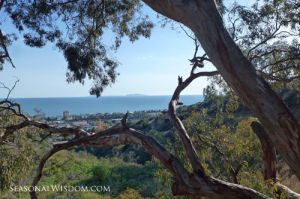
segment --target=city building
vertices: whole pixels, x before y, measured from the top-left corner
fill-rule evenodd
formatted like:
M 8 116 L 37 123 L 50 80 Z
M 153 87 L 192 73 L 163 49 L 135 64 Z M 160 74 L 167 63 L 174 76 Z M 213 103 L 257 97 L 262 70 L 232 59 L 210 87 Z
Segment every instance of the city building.
M 63 111 L 63 117 L 65 120 L 69 120 L 70 118 L 70 112 L 68 111 Z

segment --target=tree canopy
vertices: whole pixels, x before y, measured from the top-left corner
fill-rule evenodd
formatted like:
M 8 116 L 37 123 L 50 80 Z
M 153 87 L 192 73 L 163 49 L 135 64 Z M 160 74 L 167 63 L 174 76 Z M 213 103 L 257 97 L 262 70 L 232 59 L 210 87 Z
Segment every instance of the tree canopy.
M 162 15 L 184 25 L 194 33 L 195 37 L 196 51 L 192 60 L 192 67 L 189 78 L 178 77 L 178 85 L 175 90 L 166 113 L 176 131 L 185 151 L 190 167 L 189 169 L 150 135 L 128 127 L 126 123 L 127 113 L 122 121 L 122 128 L 104 130 L 94 134 L 88 133 L 80 129 L 56 128 L 30 119 L 19 110 L 12 109 L 19 106 L 6 100 L 0 110 L 10 110 L 25 120 L 21 123 L 4 127 L 5 131 L 0 140 L 2 144 L 8 144 L 7 138 L 16 130 L 28 126 L 35 126 L 53 133 L 57 133 L 65 135 L 75 135 L 74 140 L 64 144 L 55 145 L 48 153 L 44 155 L 37 170 L 32 186 L 36 186 L 41 179 L 46 161 L 54 154 L 59 151 L 77 145 L 106 146 L 129 143 L 139 143 L 155 156 L 169 171 L 175 179 L 172 188 L 173 195 L 183 195 L 204 196 L 218 198 L 266 198 L 268 197 L 252 189 L 238 185 L 237 180 L 230 183 L 214 178 L 206 169 L 185 127 L 176 114 L 176 106 L 182 104 L 179 100 L 180 94 L 194 79 L 204 76 L 213 76 L 215 82 L 227 91 L 232 91 L 243 101 L 256 116 L 260 123 L 252 122 L 251 127 L 259 138 L 262 146 L 265 160 L 265 180 L 270 180 L 276 183 L 276 165 L 274 146 L 300 181 L 300 125 L 295 117 L 284 103 L 272 89 L 270 84 L 275 87 L 280 87 L 288 85 L 298 89 L 300 52 L 299 45 L 300 17 L 299 13 L 300 5 L 297 0 L 281 0 L 259 1 L 255 3 L 249 8 L 235 4 L 226 7 L 222 0 L 215 1 L 211 0 L 204 1 L 196 0 L 143 0 L 143 2 Z M 17 1 L 1 0 L 0 5 L 1 11 L 6 12 L 20 32 L 24 32 L 25 44 L 34 47 L 43 47 L 48 41 L 56 43 L 57 48 L 63 52 L 68 64 L 67 82 L 79 81 L 83 84 L 86 77 L 96 81 L 89 93 L 99 96 L 105 87 L 115 81 L 117 61 L 107 55 L 108 48 L 100 41 L 104 31 L 109 30 L 116 35 L 115 43 L 111 48 L 115 50 L 119 47 L 124 36 L 128 36 L 132 42 L 136 40 L 141 36 L 149 37 L 153 25 L 141 11 L 141 2 L 137 0 L 109 0 L 96 1 L 92 0 L 56 1 Z M 7 49 L 16 35 L 5 35 L 1 33 L 1 63 L 8 61 L 12 62 Z M 203 68 L 203 61 L 211 61 L 218 71 L 202 72 L 194 72 L 197 67 Z M 202 56 L 197 56 L 197 49 L 201 46 L 206 53 Z M 292 197 L 299 198 L 299 194 L 294 193 L 283 187 Z M 36 192 L 31 192 L 32 198 L 36 198 Z M 223 127 L 219 131 L 227 132 L 227 128 Z M 206 93 L 215 92 L 207 88 Z M 259 148 L 255 145 L 248 148 Z M 211 146 L 215 143 L 206 143 Z M 237 149 L 241 146 L 234 145 Z
M 224 21 L 227 21 L 226 25 L 232 38 L 241 49 L 243 53 L 253 65 L 259 75 L 260 75 L 274 88 L 280 89 L 284 87 L 289 87 L 297 90 L 299 86 L 299 68 L 300 64 L 299 59 L 300 55 L 299 32 L 300 27 L 299 22 L 300 17 L 299 12 L 299 2 L 295 1 L 257 1 L 252 5 L 247 7 L 239 5 L 235 3 L 228 8 L 223 8 L 223 17 Z M 226 93 L 229 88 L 224 81 L 219 77 L 214 77 L 213 82 L 221 86 Z
M 121 0 L 111 1 L 78 0 L 70 1 L 47 1 L 43 0 L 37 1 L 12 1 L 1 0 L 1 12 L 9 17 L 17 29 L 22 35 L 24 39 L 24 43 L 29 46 L 40 48 L 44 46 L 49 42 L 55 43 L 58 50 L 62 51 L 68 64 L 67 83 L 78 81 L 83 84 L 86 77 L 95 81 L 90 91 L 90 94 L 99 97 L 105 87 L 114 83 L 117 77 L 118 73 L 116 69 L 119 63 L 116 59 L 108 54 L 107 51 L 112 50 L 117 50 L 122 42 L 122 38 L 126 36 L 134 43 L 141 35 L 149 39 L 154 24 L 141 11 L 142 5 L 139 0 L 131 0 L 125 1 Z M 1 68 L 4 61 L 10 61 L 14 66 L 7 49 L 17 37 L 16 34 L 1 35 Z M 113 45 L 109 47 L 101 40 L 105 31 L 110 32 L 116 37 Z

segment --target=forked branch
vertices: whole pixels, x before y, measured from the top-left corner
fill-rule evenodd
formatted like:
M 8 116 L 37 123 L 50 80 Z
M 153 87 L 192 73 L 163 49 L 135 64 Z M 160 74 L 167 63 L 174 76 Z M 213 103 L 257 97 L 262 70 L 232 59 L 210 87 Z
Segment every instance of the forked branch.
M 12 101 L 6 100 L 1 102 L 0 103 L 0 112 L 5 111 L 10 111 L 14 114 L 18 116 L 23 118 L 25 120 L 30 120 L 27 116 L 22 113 L 20 104 L 11 102 Z M 13 108 L 16 107 L 17 109 L 17 110 Z
M 233 181 L 235 184 L 239 184 L 238 179 L 237 177 L 239 172 L 242 167 L 246 162 L 246 161 L 241 162 L 235 170 L 233 168 L 230 164 L 227 157 L 219 148 L 219 147 L 202 139 L 200 135 L 198 135 L 198 140 L 194 142 L 194 144 L 199 143 L 201 143 L 211 148 L 215 149 L 216 152 L 221 156 L 228 167 L 230 173 L 233 179 Z M 230 181 L 230 179 L 228 176 L 228 180 Z
M 174 93 L 170 102 L 169 105 L 168 115 L 171 123 L 174 127 L 179 135 L 180 138 L 183 144 L 187 154 L 188 158 L 191 163 L 194 172 L 200 175 L 201 176 L 205 176 L 205 174 L 204 169 L 193 145 L 187 133 L 185 128 L 179 118 L 177 117 L 176 112 L 176 107 L 177 105 L 181 105 L 182 103 L 178 101 L 181 92 L 195 79 L 202 76 L 212 76 L 220 73 L 217 72 L 219 71 L 207 72 L 200 72 L 195 74 L 194 72 L 195 66 L 192 67 L 192 68 L 190 77 L 183 81 L 182 78 L 178 78 L 178 85 L 174 92 Z
M 5 86 L 5 84 L 1 82 L 0 83 L 2 86 L 3 87 L 0 87 L 1 88 L 7 89 L 8 91 L 7 98 L 6 96 L 6 101 L 7 101 L 12 91 L 13 91 L 17 84 L 20 80 L 17 78 L 17 80 L 15 82 L 13 87 L 11 88 L 7 88 L 9 87 Z

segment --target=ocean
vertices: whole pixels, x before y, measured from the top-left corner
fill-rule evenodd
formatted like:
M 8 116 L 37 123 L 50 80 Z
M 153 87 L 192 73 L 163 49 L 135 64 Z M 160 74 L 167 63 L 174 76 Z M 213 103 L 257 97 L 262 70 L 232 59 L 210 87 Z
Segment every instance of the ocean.
M 93 97 L 74 97 L 52 98 L 21 98 L 9 99 L 20 104 L 23 112 L 25 112 L 30 115 L 34 115 L 35 113 L 34 108 L 38 107 L 44 113 L 46 117 L 53 117 L 62 116 L 65 110 L 69 111 L 71 116 L 72 115 L 88 114 L 105 113 L 122 112 L 122 113 L 146 110 L 161 110 L 168 109 L 168 103 L 170 102 L 171 96 L 164 95 L 166 96 L 104 96 L 99 98 Z M 203 101 L 203 95 L 183 95 L 179 98 L 183 105 L 191 105 Z

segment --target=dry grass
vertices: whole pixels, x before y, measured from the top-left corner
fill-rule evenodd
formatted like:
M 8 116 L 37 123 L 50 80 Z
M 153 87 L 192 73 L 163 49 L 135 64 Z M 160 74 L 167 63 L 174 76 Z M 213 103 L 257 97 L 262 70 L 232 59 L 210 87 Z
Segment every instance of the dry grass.
M 300 193 L 300 183 L 299 181 L 288 165 L 284 163 L 285 164 L 281 163 L 278 165 L 282 166 L 280 170 L 279 168 L 279 177 L 281 181 L 282 184 L 288 187 L 292 190 L 298 193 Z

